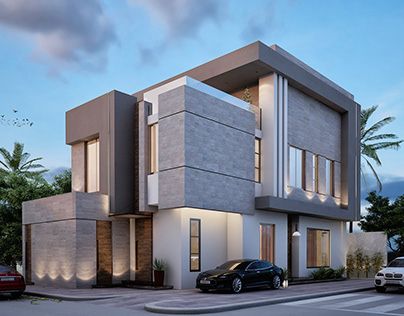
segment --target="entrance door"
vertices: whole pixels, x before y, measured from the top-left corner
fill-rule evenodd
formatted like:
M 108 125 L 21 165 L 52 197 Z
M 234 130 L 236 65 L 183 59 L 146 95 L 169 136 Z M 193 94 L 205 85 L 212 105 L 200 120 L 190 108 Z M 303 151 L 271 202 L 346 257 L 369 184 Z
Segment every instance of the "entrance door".
M 112 230 L 110 221 L 96 221 L 96 231 L 97 253 L 97 285 L 108 285 L 112 284 Z

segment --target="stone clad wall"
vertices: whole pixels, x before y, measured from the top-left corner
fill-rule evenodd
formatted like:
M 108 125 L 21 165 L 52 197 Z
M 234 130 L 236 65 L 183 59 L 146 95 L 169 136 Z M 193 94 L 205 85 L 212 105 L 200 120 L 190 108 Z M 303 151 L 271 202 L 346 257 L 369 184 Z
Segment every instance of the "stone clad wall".
M 254 113 L 248 111 L 187 86 L 182 86 L 159 95 L 159 209 L 164 209 L 178 207 L 191 207 L 245 213 L 252 212 L 254 208 L 255 183 L 254 178 L 254 155 L 255 121 Z

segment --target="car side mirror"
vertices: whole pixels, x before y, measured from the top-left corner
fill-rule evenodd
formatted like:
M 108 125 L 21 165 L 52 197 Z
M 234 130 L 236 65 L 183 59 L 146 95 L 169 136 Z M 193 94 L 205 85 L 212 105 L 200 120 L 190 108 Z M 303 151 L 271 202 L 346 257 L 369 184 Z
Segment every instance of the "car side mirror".
M 388 267 L 385 265 L 380 266 L 383 268 L 384 268 Z

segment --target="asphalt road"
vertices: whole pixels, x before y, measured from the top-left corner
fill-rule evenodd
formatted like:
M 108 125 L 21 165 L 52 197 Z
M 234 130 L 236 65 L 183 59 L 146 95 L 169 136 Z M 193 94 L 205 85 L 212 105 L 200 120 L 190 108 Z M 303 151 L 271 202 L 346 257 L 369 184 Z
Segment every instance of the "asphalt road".
M 277 315 L 281 316 L 292 315 L 328 316 L 367 315 L 404 315 L 404 292 L 392 291 L 385 294 L 380 294 L 373 291 L 364 292 L 332 296 L 294 302 L 226 312 L 218 314 L 207 314 L 210 315 L 235 315 L 247 315 L 251 316 L 258 315 Z M 129 315 L 154 315 L 145 311 L 137 309 L 135 313 L 133 309 L 114 306 L 110 306 L 100 303 L 103 301 L 71 302 L 61 302 L 53 300 L 24 297 L 18 300 L 12 300 L 5 297 L 0 297 L 0 316 L 68 316 L 74 315 L 93 316 L 120 315 L 124 316 Z

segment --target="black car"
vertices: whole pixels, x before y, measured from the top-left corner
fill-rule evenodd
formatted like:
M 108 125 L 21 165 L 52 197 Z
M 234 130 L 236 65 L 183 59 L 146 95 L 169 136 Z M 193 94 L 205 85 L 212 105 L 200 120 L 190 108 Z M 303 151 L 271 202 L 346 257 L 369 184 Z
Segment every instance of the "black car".
M 244 289 L 254 287 L 259 287 L 268 286 L 274 289 L 279 289 L 283 281 L 283 270 L 270 262 L 262 260 L 246 259 L 242 259 L 240 260 L 233 260 L 225 263 L 213 270 L 206 271 L 199 274 L 196 281 L 196 287 L 205 292 L 212 289 L 219 290 L 230 290 L 234 293 L 239 293 Z

